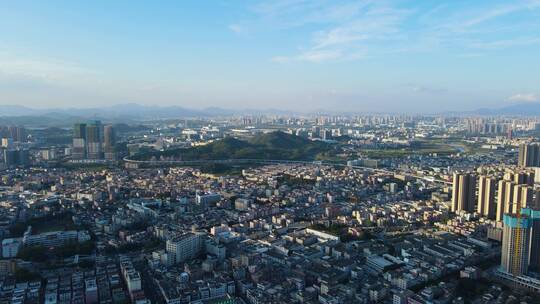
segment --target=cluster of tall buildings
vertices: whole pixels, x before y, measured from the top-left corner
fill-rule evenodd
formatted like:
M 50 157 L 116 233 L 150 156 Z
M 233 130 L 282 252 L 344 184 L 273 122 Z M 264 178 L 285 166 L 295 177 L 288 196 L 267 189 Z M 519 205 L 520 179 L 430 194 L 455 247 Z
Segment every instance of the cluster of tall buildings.
M 116 133 L 114 127 L 111 125 L 102 125 L 100 121 L 94 121 L 89 123 L 78 123 L 74 125 L 73 136 L 73 145 L 71 154 L 73 159 L 100 159 L 115 160 L 117 156 L 115 145 L 116 145 Z
M 308 136 L 312 138 L 318 138 L 324 140 L 330 140 L 335 136 L 341 136 L 342 134 L 342 130 L 338 128 L 333 130 L 331 129 L 324 128 L 317 126 L 313 126 L 309 132 L 308 131 Z
M 466 124 L 467 132 L 471 134 L 497 135 L 508 134 L 511 130 L 511 124 L 504 122 L 499 122 L 487 121 L 483 119 L 467 119 Z
M 22 148 L 16 148 L 12 149 L 2 149 L 1 152 L 2 152 L 0 160 L 0 168 L 3 167 L 11 168 L 14 167 L 25 167 L 30 165 L 30 154 L 28 149 Z
M 16 126 L 0 126 L 0 137 L 3 139 L 9 140 L 13 142 L 26 142 L 28 133 L 24 127 Z
M 0 126 L 0 167 L 12 167 L 25 166 L 30 165 L 29 150 L 23 146 L 27 141 L 27 132 L 25 128 L 16 126 Z
M 517 169 L 513 171 L 508 171 L 502 175 L 481 175 L 477 177 L 474 173 L 466 172 L 454 173 L 453 184 L 452 211 L 457 213 L 462 212 L 476 213 L 486 218 L 502 223 L 503 227 L 502 242 L 501 269 L 506 273 L 516 276 L 526 276 L 529 270 L 540 271 L 540 190 L 534 190 L 534 172 L 530 170 L 523 170 Z
M 476 213 L 486 218 L 498 221 L 502 221 L 505 213 L 517 213 L 521 208 L 530 207 L 540 207 L 540 193 L 536 190 L 536 195 L 533 187 L 535 175 L 533 171 L 517 171 L 515 172 L 507 172 L 502 176 L 481 175 L 477 177 L 477 175 L 469 172 L 463 173 L 454 173 L 453 179 L 452 200 L 451 210 L 457 213 L 461 212 Z
M 518 165 L 522 167 L 540 167 L 540 143 L 524 143 L 519 145 L 518 160 Z

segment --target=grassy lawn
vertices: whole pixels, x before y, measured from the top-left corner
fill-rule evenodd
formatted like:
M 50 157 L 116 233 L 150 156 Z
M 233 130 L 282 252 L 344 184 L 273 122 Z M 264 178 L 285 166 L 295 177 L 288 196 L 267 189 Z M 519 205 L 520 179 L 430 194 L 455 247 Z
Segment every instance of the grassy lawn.
M 10 228 L 10 232 L 17 237 L 21 237 L 26 230 L 28 226 L 32 226 L 32 234 L 36 234 L 54 231 L 77 230 L 78 228 L 72 221 L 70 213 L 65 213 L 60 215 L 54 216 L 49 216 L 41 218 L 34 218 L 29 220 L 25 222 L 19 222 Z
M 78 228 L 76 226 L 70 218 L 61 218 L 50 221 L 39 221 L 30 224 L 32 228 L 34 234 L 44 233 L 53 231 L 57 231 L 74 230 Z
M 418 154 L 426 155 L 435 153 L 439 155 L 449 155 L 454 153 L 458 153 L 460 151 L 454 146 L 459 146 L 464 148 L 467 153 L 467 147 L 461 143 L 443 143 L 439 141 L 422 141 L 418 146 L 414 147 L 401 148 L 393 149 L 361 149 L 360 152 L 366 153 L 369 158 L 379 159 L 380 158 L 387 158 L 404 157 L 409 155 Z

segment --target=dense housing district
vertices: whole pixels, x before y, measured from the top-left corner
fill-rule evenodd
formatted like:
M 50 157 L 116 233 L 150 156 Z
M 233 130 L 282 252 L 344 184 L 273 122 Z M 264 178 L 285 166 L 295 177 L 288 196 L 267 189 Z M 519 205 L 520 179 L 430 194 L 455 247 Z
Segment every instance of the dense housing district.
M 251 304 L 274 303 L 538 303 L 540 288 L 540 170 L 540 146 L 533 141 L 540 127 L 535 119 L 385 116 L 377 115 L 353 117 L 320 116 L 308 118 L 255 116 L 168 122 L 145 122 L 135 126 L 96 121 L 76 123 L 73 127 L 52 130 L 27 127 L 5 127 L 2 131 L 3 156 L 0 185 L 0 234 L 2 238 L 0 269 L 0 303 L 139 303 L 242 303 Z

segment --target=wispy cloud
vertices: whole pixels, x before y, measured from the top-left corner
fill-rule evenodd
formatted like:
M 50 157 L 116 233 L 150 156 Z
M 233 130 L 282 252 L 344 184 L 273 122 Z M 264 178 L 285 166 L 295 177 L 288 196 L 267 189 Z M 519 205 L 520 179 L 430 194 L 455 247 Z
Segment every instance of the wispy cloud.
M 412 88 L 414 92 L 419 93 L 436 94 L 440 94 L 448 92 L 446 91 L 448 90 L 444 88 L 425 86 L 413 86 Z
M 291 59 L 291 58 L 284 56 L 276 56 L 272 58 L 271 59 L 270 61 L 277 63 L 286 63 L 292 60 Z
M 321 19 L 331 21 L 332 26 L 312 33 L 309 46 L 303 50 L 300 54 L 289 56 L 289 59 L 315 62 L 319 62 L 333 60 L 350 60 L 362 58 L 366 56 L 367 46 L 376 43 L 382 43 L 388 40 L 397 39 L 394 35 L 399 35 L 398 23 L 410 12 L 403 10 L 399 10 L 377 4 L 374 4 L 369 1 L 367 1 L 350 4 L 349 10 L 344 8 L 348 7 L 344 4 L 328 7 L 327 10 L 334 13 L 329 17 L 327 16 Z M 342 15 L 348 16 L 344 20 L 334 17 Z M 308 21 L 315 22 L 313 18 L 308 18 Z
M 464 28 L 468 28 L 477 25 L 481 23 L 486 22 L 499 17 L 504 16 L 517 11 L 527 6 L 514 3 L 513 5 L 508 5 L 497 7 L 493 9 L 485 11 L 482 13 L 470 19 L 464 21 L 464 22 L 460 23 L 460 27 Z
M 24 58 L 17 57 L 12 55 L 0 54 L 0 74 L 13 78 L 31 79 L 35 81 L 40 81 L 50 83 L 55 83 L 66 82 L 70 83 L 90 76 L 94 76 L 98 73 L 93 70 L 84 68 L 76 64 L 57 60 L 46 59 Z
M 297 61 L 303 61 L 308 62 L 319 63 L 330 60 L 334 60 L 338 59 L 342 57 L 342 53 L 338 50 L 325 50 L 319 51 L 316 50 L 305 52 L 295 56 L 276 56 L 271 59 L 272 62 L 279 63 L 284 64 L 282 63 L 287 63 Z
M 302 26 L 310 24 L 328 24 L 333 23 L 346 22 L 355 18 L 359 10 L 360 10 L 375 0 L 338 1 L 316 0 L 275 0 L 273 1 L 262 1 L 253 6 L 252 9 L 258 16 L 262 20 L 268 25 L 274 26 L 280 28 L 288 28 Z
M 242 26 L 238 24 L 232 24 L 228 26 L 228 29 L 233 32 L 239 34 L 239 33 L 243 33 L 245 32 L 245 28 Z
M 519 93 L 508 97 L 508 99 L 509 101 L 514 102 L 536 102 L 540 101 L 540 97 L 537 95 L 533 93 Z
M 518 38 L 498 40 L 486 42 L 473 42 L 470 46 L 474 48 L 481 49 L 487 49 L 485 50 L 493 49 L 497 49 L 508 48 L 518 46 L 524 46 L 536 44 L 540 44 L 540 37 L 516 37 Z
M 409 52 L 427 52 L 442 48 L 463 53 L 471 53 L 486 52 L 505 48 L 535 44 L 540 42 L 540 33 L 531 30 L 537 22 L 533 17 L 522 19 L 502 29 L 497 22 L 500 19 L 510 17 L 514 14 L 536 12 L 540 7 L 540 0 L 526 0 L 511 2 L 491 2 L 481 5 L 472 5 L 465 3 L 429 4 L 412 2 L 370 1 L 338 0 L 334 1 L 322 0 L 311 1 L 305 0 L 265 0 L 251 7 L 257 17 L 249 22 L 266 27 L 274 27 L 279 30 L 299 28 L 309 32 L 297 50 L 291 50 L 291 54 L 278 56 L 271 60 L 280 63 L 300 60 L 314 62 L 348 60 L 363 58 L 367 55 Z M 362 55 L 358 57 L 359 49 Z
M 313 50 L 304 53 L 296 57 L 299 60 L 313 62 L 320 62 L 341 58 L 343 55 L 341 51 L 337 50 Z
M 314 49 L 306 51 L 294 56 L 276 56 L 271 59 L 272 62 L 278 63 L 301 62 L 321 63 L 329 61 L 343 61 L 356 60 L 367 56 L 365 52 L 361 50 L 353 51 L 349 50 L 345 53 L 339 49 L 331 49 L 325 50 Z

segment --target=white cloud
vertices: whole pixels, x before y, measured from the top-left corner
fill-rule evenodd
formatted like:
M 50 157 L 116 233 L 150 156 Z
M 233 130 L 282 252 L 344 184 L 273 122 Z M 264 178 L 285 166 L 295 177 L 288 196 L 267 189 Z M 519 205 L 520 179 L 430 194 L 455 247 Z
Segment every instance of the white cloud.
M 447 91 L 447 89 L 435 87 L 421 86 L 413 86 L 412 88 L 414 92 L 419 93 L 435 94 L 439 94 L 446 93 Z
M 281 63 L 302 60 L 315 62 L 362 58 L 374 54 L 387 54 L 399 52 L 431 52 L 442 49 L 461 52 L 466 54 L 479 50 L 485 51 L 531 45 L 540 43 L 540 37 L 532 30 L 540 24 L 531 13 L 537 13 L 540 6 L 540 0 L 519 0 L 511 2 L 488 3 L 481 5 L 465 4 L 465 6 L 451 2 L 442 4 L 410 6 L 402 2 L 363 0 L 312 0 L 263 0 L 251 7 L 256 17 L 242 21 L 255 31 L 262 29 L 289 30 L 293 28 L 307 32 L 303 41 L 298 41 L 301 50 L 286 57 L 275 57 L 270 60 Z M 502 29 L 499 20 L 522 12 L 526 16 Z M 357 55 L 359 49 L 362 49 L 362 57 Z
M 338 50 L 312 50 L 314 51 L 309 51 L 297 56 L 297 59 L 301 61 L 316 62 L 321 62 L 329 60 L 334 60 L 342 58 L 343 56 L 342 52 Z
M 513 47 L 518 46 L 525 46 L 529 45 L 540 44 L 540 37 L 529 37 L 521 38 L 516 38 L 504 40 L 500 40 L 485 42 L 473 42 L 470 46 L 474 48 L 481 49 L 500 49 Z
M 84 68 L 76 64 L 57 60 L 28 58 L 21 58 L 5 54 L 0 54 L 0 74 L 15 78 L 32 79 L 36 81 L 40 81 L 50 83 L 72 83 L 97 74 L 96 71 Z
M 481 14 L 474 17 L 462 23 L 461 22 L 461 26 L 466 27 L 470 27 L 481 23 L 486 22 L 498 17 L 510 14 L 519 10 L 523 8 L 522 6 L 518 5 L 509 5 L 495 8 L 491 10 L 486 11 Z
M 540 101 L 540 97 L 535 94 L 531 93 L 519 93 L 506 98 L 510 101 L 515 102 L 535 102 Z
M 315 44 L 314 49 L 318 49 L 330 47 L 337 45 L 341 45 L 369 39 L 370 35 L 354 29 L 354 26 L 347 27 L 343 27 L 335 28 L 329 31 L 316 33 L 314 40 Z
M 282 56 L 276 56 L 272 58 L 271 57 L 271 61 L 277 63 L 285 63 L 291 61 L 291 59 L 290 57 Z
M 330 61 L 346 61 L 355 60 L 366 57 L 365 52 L 360 50 L 352 51 L 345 53 L 338 49 L 320 50 L 314 49 L 316 50 L 308 50 L 294 56 L 278 56 L 271 58 L 271 61 L 276 63 L 303 62 L 320 63 Z
M 295 22 L 300 26 L 307 24 L 321 24 L 324 28 L 312 33 L 309 45 L 300 49 L 304 49 L 298 54 L 285 57 L 281 56 L 272 58 L 272 61 L 280 63 L 295 61 L 317 62 L 351 60 L 367 57 L 370 45 L 382 43 L 391 40 L 396 40 L 400 34 L 399 23 L 411 12 L 404 10 L 391 8 L 374 1 L 343 2 L 339 3 L 333 2 L 317 2 L 316 9 L 313 8 L 313 3 L 308 4 L 303 1 L 281 1 L 277 4 L 271 5 L 262 11 L 275 19 L 277 15 L 283 17 L 295 13 L 299 16 Z
M 245 28 L 242 26 L 238 24 L 232 24 L 228 26 L 228 29 L 233 32 L 238 34 L 243 33 L 245 32 Z

